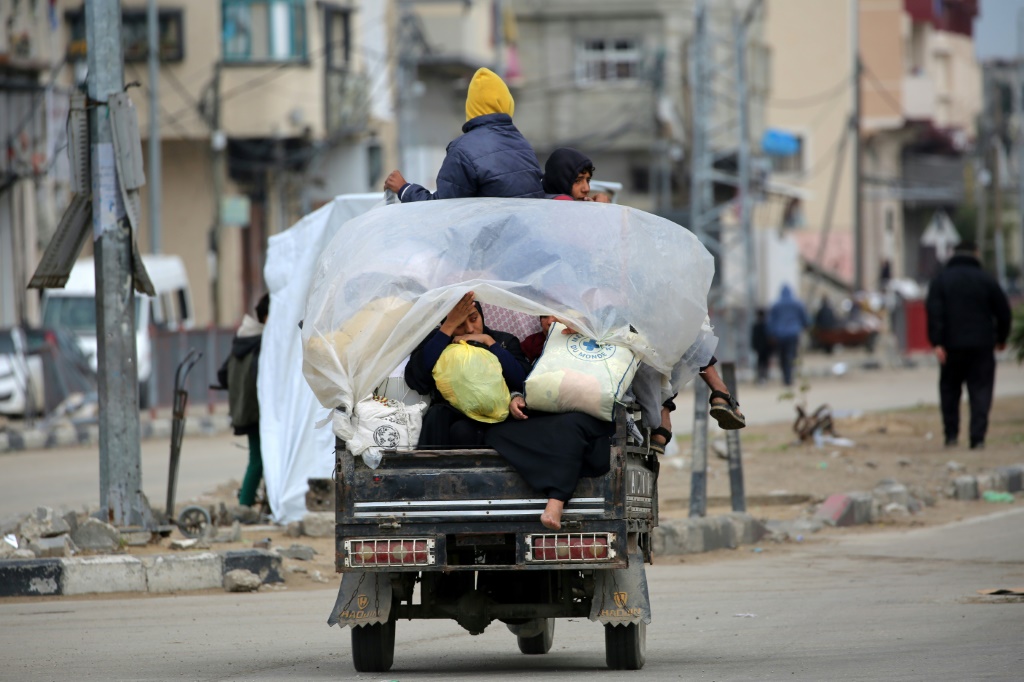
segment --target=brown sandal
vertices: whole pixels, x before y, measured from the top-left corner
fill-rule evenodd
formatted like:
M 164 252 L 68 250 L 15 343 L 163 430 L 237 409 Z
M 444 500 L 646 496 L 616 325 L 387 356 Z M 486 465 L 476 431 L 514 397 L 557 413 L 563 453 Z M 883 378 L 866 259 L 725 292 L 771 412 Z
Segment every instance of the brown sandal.
M 673 435 L 671 431 L 663 427 L 659 426 L 659 427 L 650 431 L 649 439 L 649 449 L 659 455 L 664 455 L 666 446 L 671 440 Z M 665 438 L 665 443 L 660 443 L 656 442 L 653 440 L 653 436 L 660 436 Z
M 715 390 L 711 392 L 709 402 L 711 405 L 709 412 L 711 417 L 715 419 L 721 429 L 728 430 L 737 430 L 746 427 L 745 417 L 738 411 L 739 403 L 730 394 Z M 710 402 L 716 399 L 721 399 L 725 400 L 727 404 L 715 404 Z

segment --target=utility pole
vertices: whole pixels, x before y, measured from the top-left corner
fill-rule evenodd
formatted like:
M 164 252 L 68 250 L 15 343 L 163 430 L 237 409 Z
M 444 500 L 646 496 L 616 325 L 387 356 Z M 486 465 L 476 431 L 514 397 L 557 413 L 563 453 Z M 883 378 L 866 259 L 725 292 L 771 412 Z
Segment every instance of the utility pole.
M 504 80 L 506 76 L 505 43 L 504 6 L 503 0 L 493 0 L 492 9 L 493 7 L 494 25 L 495 73 Z
M 221 129 L 221 85 L 222 65 L 219 61 L 215 64 L 212 91 L 211 138 L 210 142 L 211 146 L 214 202 L 213 209 L 213 223 L 210 235 L 210 249 L 214 255 L 214 271 L 211 286 L 213 321 L 214 326 L 221 324 L 221 289 L 223 268 L 222 257 L 222 220 L 223 186 L 226 173 L 226 152 L 227 142 L 225 134 Z
M 1017 60 L 1013 82 L 1014 130 L 1014 142 L 1018 160 L 1017 176 L 1018 190 L 1017 212 L 1018 220 L 1018 267 L 1024 271 L 1024 129 L 1024 94 L 1022 90 L 1024 86 L 1024 22 L 1024 8 L 1020 8 L 1017 14 Z M 997 226 L 996 235 L 1002 235 L 1001 222 L 997 215 Z M 1000 274 L 1005 285 L 1005 269 Z
M 147 172 L 148 180 L 150 242 L 150 251 L 156 254 L 162 252 L 161 213 L 162 206 L 161 151 L 161 140 L 159 126 L 159 63 L 160 51 L 157 0 L 148 0 L 147 13 L 149 97 L 149 138 L 148 143 L 149 155 Z
M 861 96 L 861 78 L 862 66 L 859 48 L 859 0 L 850 0 L 851 16 L 851 36 L 853 92 L 853 115 L 850 122 L 853 147 L 853 219 L 854 263 L 854 284 L 857 291 L 865 291 L 865 280 L 864 275 L 865 259 L 862 195 L 862 159 L 861 130 L 862 107 Z
M 992 126 L 990 107 L 990 85 L 988 73 L 983 66 L 982 73 L 982 100 L 978 134 L 976 144 L 976 170 L 974 176 L 974 195 L 976 210 L 976 240 L 980 256 L 984 264 L 987 247 L 988 215 L 988 195 L 987 186 L 991 178 L 989 170 L 988 156 Z
M 411 0 L 399 0 L 399 20 L 398 43 L 399 50 L 398 67 L 396 76 L 398 115 L 398 129 L 397 134 L 399 167 L 404 174 L 409 175 L 413 172 L 411 152 L 413 145 L 413 127 L 414 123 L 413 98 L 414 94 L 412 90 L 417 80 L 417 58 L 415 50 L 414 37 L 416 33 L 415 20 Z
M 132 235 L 119 185 L 109 99 L 123 90 L 123 58 L 121 38 L 121 12 L 119 0 L 93 0 L 85 4 L 86 35 L 88 48 L 88 70 L 87 89 L 91 106 L 89 113 L 93 233 L 96 265 L 100 471 L 100 502 L 109 523 L 122 527 L 151 525 L 149 510 L 142 495 L 137 362 L 135 335 L 135 296 L 132 284 Z

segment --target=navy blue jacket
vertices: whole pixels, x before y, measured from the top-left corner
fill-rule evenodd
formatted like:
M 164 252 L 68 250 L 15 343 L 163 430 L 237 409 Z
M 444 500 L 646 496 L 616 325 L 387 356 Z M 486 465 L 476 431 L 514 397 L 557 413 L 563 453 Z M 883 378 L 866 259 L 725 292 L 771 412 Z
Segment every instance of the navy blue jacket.
M 779 298 L 771 307 L 768 314 L 768 329 L 771 336 L 778 339 L 784 339 L 797 338 L 808 325 L 808 320 L 806 310 L 803 305 L 794 295 L 788 285 L 784 285 Z
M 509 115 L 498 113 L 476 117 L 466 122 L 462 129 L 464 134 L 448 144 L 446 156 L 437 175 L 437 193 L 431 193 L 420 185 L 408 183 L 399 190 L 399 199 L 404 202 L 473 197 L 542 198 L 544 194 L 541 181 L 542 172 L 535 153 L 529 143 L 515 127 Z

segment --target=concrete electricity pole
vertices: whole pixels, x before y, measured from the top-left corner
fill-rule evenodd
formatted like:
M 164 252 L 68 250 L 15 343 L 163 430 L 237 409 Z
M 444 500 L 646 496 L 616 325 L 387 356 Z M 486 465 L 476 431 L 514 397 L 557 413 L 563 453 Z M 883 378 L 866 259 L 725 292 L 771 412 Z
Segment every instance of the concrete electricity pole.
M 93 238 L 96 264 L 100 472 L 100 501 L 108 521 L 120 527 L 151 525 L 149 510 L 142 495 L 137 362 L 135 331 L 135 296 L 133 288 L 132 236 L 119 183 L 109 99 L 123 91 L 123 58 L 121 36 L 121 10 L 119 0 L 92 0 L 85 4 L 86 35 L 88 48 L 88 70 L 87 89 L 90 102 L 89 116 Z
M 149 102 L 149 139 L 148 143 L 149 155 L 147 171 L 148 179 L 150 250 L 153 254 L 160 253 L 162 249 L 161 216 L 162 199 L 161 156 L 161 139 L 159 131 L 159 61 L 160 51 L 157 0 L 148 0 L 147 11 Z

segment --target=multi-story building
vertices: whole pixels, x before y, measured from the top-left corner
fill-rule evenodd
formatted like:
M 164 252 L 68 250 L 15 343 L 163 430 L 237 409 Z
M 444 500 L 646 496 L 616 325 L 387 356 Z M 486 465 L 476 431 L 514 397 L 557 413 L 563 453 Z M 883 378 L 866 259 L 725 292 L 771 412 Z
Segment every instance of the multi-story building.
M 600 178 L 619 181 L 624 185 L 620 201 L 641 208 L 668 213 L 686 205 L 688 188 L 689 72 L 690 49 L 694 33 L 694 1 L 638 0 L 629 4 L 607 0 L 510 0 L 518 30 L 518 53 L 522 76 L 516 82 L 516 124 L 534 145 L 542 159 L 559 146 L 580 147 L 594 160 Z M 763 105 L 768 85 L 762 64 L 761 15 L 757 12 L 747 34 L 749 62 L 747 98 L 751 137 L 758 138 L 763 124 Z M 726 63 L 732 56 L 726 40 L 732 36 L 733 19 L 746 14 L 752 2 L 709 2 L 711 28 L 719 38 L 707 57 Z M 725 158 L 736 145 L 734 122 L 738 93 L 721 91 L 711 114 L 723 133 L 712 141 L 718 158 Z
M 791 224 L 805 260 L 845 285 L 876 289 L 884 277 L 928 278 L 935 264 L 934 249 L 920 240 L 938 210 L 952 214 L 964 200 L 964 154 L 974 136 L 975 118 L 981 107 L 981 79 L 973 48 L 972 25 L 978 10 L 976 0 L 847 0 L 843 2 L 819 2 L 815 0 L 766 0 L 766 41 L 771 47 L 772 94 L 766 106 L 769 131 L 790 136 L 796 142 L 788 153 L 772 155 L 774 176 L 808 191 Z M 850 125 L 856 110 L 855 76 L 858 53 L 860 60 L 859 160 L 851 142 Z M 861 183 L 854 182 L 859 165 Z M 856 202 L 860 200 L 859 224 Z
M 3 144 L 3 152 L 0 156 L 0 327 L 39 320 L 38 297 L 25 289 L 45 242 L 59 217 L 50 208 L 54 184 L 51 180 L 59 169 L 55 167 L 62 157 L 56 134 L 60 127 L 52 122 L 61 119 L 67 105 L 66 94 L 47 87 L 57 54 L 57 26 L 54 15 L 46 3 L 4 2 L 0 4 L 0 140 Z
M 374 2 L 334 2 L 313 0 L 178 0 L 158 3 L 160 66 L 157 86 L 162 183 L 159 241 L 160 252 L 178 254 L 184 259 L 193 291 L 198 324 L 233 324 L 263 292 L 262 267 L 267 237 L 290 226 L 297 218 L 340 193 L 366 191 L 383 183 L 382 139 L 389 127 L 387 78 L 372 80 L 367 73 L 386 71 L 386 4 Z M 138 111 L 144 151 L 151 133 L 146 3 L 137 0 L 123 2 L 122 21 L 126 83 L 139 85 L 130 92 Z M 85 75 L 85 17 L 81 0 L 58 0 L 57 5 L 63 30 L 68 84 L 80 83 Z M 144 228 L 137 237 L 142 252 L 153 250 L 153 230 Z M 148 193 L 143 190 L 143 216 L 148 216 Z

